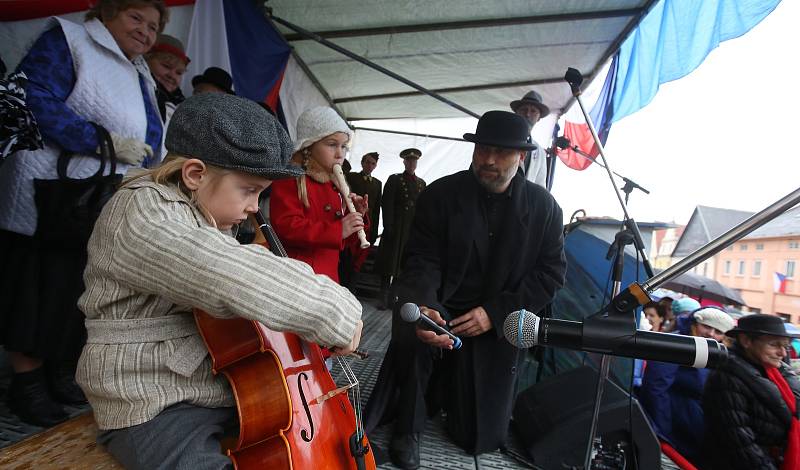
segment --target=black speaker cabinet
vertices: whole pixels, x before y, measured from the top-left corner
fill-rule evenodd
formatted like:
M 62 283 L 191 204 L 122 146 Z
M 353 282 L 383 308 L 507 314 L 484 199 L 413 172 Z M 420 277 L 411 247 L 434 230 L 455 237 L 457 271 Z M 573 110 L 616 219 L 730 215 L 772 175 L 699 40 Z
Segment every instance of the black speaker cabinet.
M 536 465 L 547 470 L 560 470 L 572 468 L 583 468 L 591 422 L 598 374 L 594 369 L 584 366 L 546 379 L 520 393 L 516 401 L 513 412 L 514 425 L 526 450 Z M 660 470 L 660 445 L 637 400 L 610 380 L 606 380 L 596 433 L 603 445 L 603 451 L 609 455 L 607 464 L 594 465 L 594 468 L 614 468 Z M 624 461 L 624 467 L 609 463 L 615 452 Z

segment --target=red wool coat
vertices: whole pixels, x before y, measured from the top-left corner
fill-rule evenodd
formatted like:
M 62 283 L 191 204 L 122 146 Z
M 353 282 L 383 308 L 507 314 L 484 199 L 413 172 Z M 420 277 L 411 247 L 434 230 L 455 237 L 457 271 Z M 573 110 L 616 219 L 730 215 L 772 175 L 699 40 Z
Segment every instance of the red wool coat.
M 306 175 L 306 185 L 310 208 L 304 207 L 298 195 L 298 186 L 297 179 L 293 178 L 274 181 L 271 186 L 272 190 L 270 200 L 270 219 L 275 230 L 287 251 L 289 257 L 303 261 L 310 265 L 315 273 L 326 275 L 338 283 L 339 279 L 338 273 L 339 253 L 346 248 L 351 249 L 357 255 L 360 249 L 357 234 L 353 234 L 345 240 L 341 239 L 342 229 L 343 200 L 331 181 L 321 183 Z M 368 230 L 368 222 L 365 217 L 365 229 Z

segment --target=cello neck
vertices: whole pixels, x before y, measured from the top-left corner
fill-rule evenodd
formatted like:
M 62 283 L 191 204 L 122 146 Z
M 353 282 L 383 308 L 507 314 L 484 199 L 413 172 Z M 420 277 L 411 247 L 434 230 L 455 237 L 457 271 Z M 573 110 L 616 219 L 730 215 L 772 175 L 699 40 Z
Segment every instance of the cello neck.
M 277 256 L 282 257 L 288 257 L 287 253 L 270 223 L 263 215 L 259 209 L 253 215 L 261 232 L 267 241 L 271 252 Z

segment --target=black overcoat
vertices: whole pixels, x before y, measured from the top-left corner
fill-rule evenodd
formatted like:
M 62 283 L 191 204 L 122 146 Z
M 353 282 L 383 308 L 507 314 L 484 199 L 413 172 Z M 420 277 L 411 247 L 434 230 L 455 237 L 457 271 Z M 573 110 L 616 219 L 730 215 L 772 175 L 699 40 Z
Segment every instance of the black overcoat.
M 383 214 L 383 232 L 379 247 L 377 261 L 377 269 L 383 276 L 397 276 L 401 266 L 401 257 L 409 236 L 419 195 L 426 187 L 425 181 L 414 175 L 413 181 L 409 181 L 404 174 L 400 173 L 388 177 L 381 199 L 381 207 Z
M 474 453 L 495 450 L 504 443 L 511 412 L 519 351 L 504 339 L 502 328 L 507 315 L 521 308 L 537 313 L 551 301 L 557 289 L 563 285 L 566 267 L 563 250 L 562 211 L 552 196 L 543 188 L 525 180 L 521 174 L 514 176 L 511 197 L 511 207 L 500 234 L 495 252 L 488 253 L 488 222 L 482 208 L 485 194 L 470 169 L 443 178 L 430 185 L 419 198 L 410 237 L 405 249 L 403 269 L 396 285 L 397 305 L 412 302 L 446 312 L 445 308 L 467 273 L 467 253 L 477 252 L 481 265 L 489 270 L 481 304 L 489 314 L 494 328 L 479 336 L 465 339 L 462 349 L 452 353 L 453 377 L 446 390 L 450 411 L 457 409 L 473 394 L 477 406 L 474 414 L 476 423 L 466 423 L 475 432 L 475 436 L 454 436 L 458 444 Z M 397 388 L 408 379 L 404 342 L 414 337 L 413 326 L 399 320 L 395 311 L 391 342 L 367 410 L 368 430 L 391 415 Z M 448 415 L 448 422 L 455 417 Z
M 746 359 L 739 345 L 734 345 L 727 361 L 711 373 L 706 383 L 703 399 L 703 406 L 706 431 L 703 449 L 705 469 L 746 470 L 755 469 L 778 470 L 781 466 L 792 418 L 792 414 L 777 387 L 766 375 L 762 366 L 754 364 Z M 780 371 L 791 388 L 796 400 L 800 399 L 800 381 L 787 365 L 781 365 Z

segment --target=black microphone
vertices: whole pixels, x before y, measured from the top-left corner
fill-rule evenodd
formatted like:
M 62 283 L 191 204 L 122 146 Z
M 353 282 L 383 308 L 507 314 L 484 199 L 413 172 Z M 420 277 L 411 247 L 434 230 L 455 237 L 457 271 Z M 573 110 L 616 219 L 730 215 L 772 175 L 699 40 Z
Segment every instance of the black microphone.
M 440 334 L 448 335 L 454 342 L 453 349 L 459 349 L 462 345 L 461 339 L 420 312 L 419 307 L 413 303 L 404 303 L 400 309 L 400 315 L 403 320 L 410 323 L 417 323 L 424 328 L 431 329 Z
M 716 367 L 727 359 L 728 353 L 726 346 L 712 339 L 672 334 L 641 331 L 637 331 L 633 334 L 626 333 L 616 337 L 606 345 L 588 346 L 584 344 L 584 323 L 580 322 L 539 317 L 524 310 L 511 312 L 504 324 L 504 335 L 511 344 L 519 348 L 527 348 L 538 345 L 565 348 L 575 350 L 600 353 L 610 355 L 672 363 L 699 368 Z

